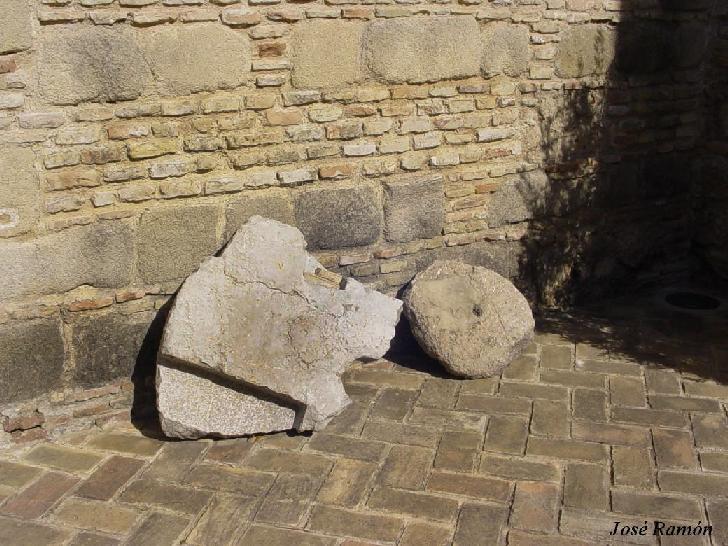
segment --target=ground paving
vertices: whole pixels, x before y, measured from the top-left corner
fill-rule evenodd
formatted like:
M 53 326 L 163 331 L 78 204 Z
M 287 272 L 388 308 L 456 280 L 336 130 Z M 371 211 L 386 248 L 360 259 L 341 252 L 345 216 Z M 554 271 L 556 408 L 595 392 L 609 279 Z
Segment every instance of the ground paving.
M 701 544 L 728 545 L 728 384 L 721 367 L 728 367 L 725 321 L 719 316 L 642 314 L 613 304 L 604 320 L 604 309 L 541 318 L 535 342 L 498 377 L 463 381 L 443 376 L 427 358 L 415 352 L 353 367 L 344 378 L 353 403 L 323 430 L 310 435 L 276 434 L 244 439 L 173 442 L 160 439 L 152 425 L 122 423 L 0 452 L 0 543 L 5 546 L 59 544 L 80 546 L 193 544 L 203 546 L 234 545 L 474 545 Z M 712 525 L 712 536 L 653 536 L 654 520 L 677 526 Z M 625 525 L 648 526 L 645 536 L 611 536 L 616 520 Z

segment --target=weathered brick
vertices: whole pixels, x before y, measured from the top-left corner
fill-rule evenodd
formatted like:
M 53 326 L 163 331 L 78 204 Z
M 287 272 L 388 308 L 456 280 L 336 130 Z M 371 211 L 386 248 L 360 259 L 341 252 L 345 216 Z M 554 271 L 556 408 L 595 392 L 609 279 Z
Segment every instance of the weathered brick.
M 371 440 L 377 440 L 383 442 L 411 445 L 433 448 L 437 445 L 438 439 L 438 433 L 436 430 L 423 427 L 392 422 L 376 422 L 370 421 L 365 426 L 362 432 L 362 437 Z
M 379 397 L 375 402 L 370 412 L 371 418 L 379 419 L 402 420 L 409 412 L 418 393 L 409 390 L 383 389 Z
M 409 522 L 399 542 L 400 546 L 445 546 L 450 543 L 452 531 L 446 527 L 441 527 L 429 523 L 413 522 Z
M 698 398 L 691 398 L 676 396 L 672 396 L 650 395 L 649 399 L 651 407 L 658 410 L 690 411 L 695 412 L 717 412 L 721 411 L 721 407 L 718 401 Z
M 572 351 L 570 347 L 557 345 L 544 345 L 541 350 L 541 358 L 540 363 L 543 368 L 562 369 L 570 369 L 572 366 Z
M 432 465 L 433 454 L 431 450 L 419 447 L 394 445 L 391 449 L 386 458 L 377 480 L 382 485 L 403 489 L 422 490 Z
M 577 508 L 604 510 L 609 509 L 608 476 L 603 467 L 598 465 L 571 463 L 566 466 L 564 488 L 564 505 Z
M 78 478 L 55 472 L 48 472 L 22 491 L 8 499 L 0 509 L 0 513 L 26 519 L 34 519 L 40 517 L 46 512 L 66 493 L 77 484 Z
M 448 473 L 436 471 L 432 473 L 428 481 L 427 490 L 433 492 L 443 492 L 461 496 L 464 496 L 501 502 L 507 502 L 510 496 L 511 488 L 510 482 L 492 478 L 461 474 Z
M 438 496 L 411 492 L 382 487 L 375 490 L 369 498 L 367 505 L 376 510 L 392 511 L 416 517 L 423 517 L 429 519 L 449 521 L 457 514 L 458 505 L 456 501 Z
M 489 505 L 464 504 L 461 508 L 453 544 L 457 546 L 466 546 L 474 544 L 495 544 L 499 543 L 502 530 L 505 526 L 508 516 L 508 509 Z
M 533 437 L 529 439 L 527 450 L 527 455 L 538 455 L 566 459 L 572 459 L 590 462 L 602 462 L 606 461 L 608 455 L 608 451 L 604 445 L 570 440 L 545 439 Z
M 58 544 L 62 543 L 69 537 L 70 533 L 68 530 L 26 521 L 20 521 L 10 518 L 0 517 L 0 543 L 7 546 L 27 546 L 31 544 Z
M 524 452 L 528 435 L 528 420 L 521 417 L 498 416 L 494 416 L 489 419 L 488 428 L 486 432 L 484 450 L 520 455 Z
M 329 459 L 318 454 L 312 453 L 289 452 L 270 449 L 258 449 L 250 454 L 245 461 L 245 466 L 249 466 L 256 469 L 269 472 L 296 472 L 308 474 L 323 474 L 329 471 L 332 465 Z
M 97 454 L 71 448 L 49 444 L 50 445 L 40 445 L 29 452 L 24 459 L 33 463 L 50 467 L 68 472 L 83 472 L 88 470 L 101 461 L 103 457 Z
M 559 502 L 560 493 L 558 485 L 530 482 L 519 482 L 516 487 L 510 521 L 510 525 L 516 528 L 546 532 L 552 532 L 556 530 L 558 524 Z
M 124 502 L 158 505 L 175 511 L 190 514 L 197 514 L 207 503 L 211 495 L 205 492 L 151 480 L 140 479 L 131 483 L 121 495 L 120 500 Z
M 367 492 L 366 486 L 376 469 L 375 464 L 349 459 L 338 459 L 332 471 L 319 491 L 317 498 L 319 503 L 350 507 L 354 506 L 361 501 Z M 387 470 L 385 475 L 394 481 L 395 472 Z M 381 478 L 385 482 L 389 480 Z
M 658 474 L 658 483 L 662 491 L 670 491 L 708 496 L 724 496 L 728 486 L 728 476 L 722 476 L 711 474 L 681 472 L 662 470 Z
M 619 422 L 641 425 L 651 425 L 672 427 L 679 428 L 686 428 L 688 421 L 684 414 L 676 412 L 637 408 L 615 407 L 612 410 L 612 419 Z
M 531 433 L 548 436 L 564 438 L 568 436 L 570 431 L 569 410 L 568 403 L 543 400 L 534 400 L 533 413 L 530 425 Z
M 133 477 L 144 464 L 142 460 L 118 456 L 114 455 L 97 468 L 91 476 L 76 490 L 75 494 L 82 497 L 100 500 L 108 500 L 128 481 Z
M 63 502 L 53 513 L 53 519 L 74 527 L 118 534 L 124 534 L 131 529 L 138 517 L 138 512 L 125 508 L 96 501 L 90 501 L 71 498 Z
M 187 518 L 180 516 L 167 513 L 157 512 L 151 512 L 143 522 L 131 535 L 126 543 L 130 546 L 146 546 L 150 544 L 165 544 L 174 543 L 187 526 L 189 522 Z
M 40 469 L 33 467 L 7 461 L 0 461 L 0 485 L 15 487 L 21 487 L 26 485 L 36 478 L 41 473 Z
M 606 423 L 602 423 L 583 420 L 574 420 L 572 424 L 572 428 L 571 432 L 574 439 L 607 444 L 618 445 L 645 447 L 651 443 L 649 432 L 646 428 Z
M 677 468 L 696 469 L 698 464 L 697 456 L 694 448 L 694 444 L 692 436 L 689 432 L 683 431 L 660 429 L 653 429 L 652 433 L 656 459 L 658 467 L 663 468 Z
M 219 544 L 230 543 L 237 534 L 239 537 L 239 530 L 248 520 L 255 507 L 256 500 L 252 498 L 243 498 L 225 495 L 216 495 L 208 508 L 198 522 L 194 526 L 185 540 L 186 543 L 201 546 L 209 544 Z
M 484 454 L 481 459 L 480 464 L 480 472 L 511 479 L 541 481 L 555 481 L 560 479 L 560 472 L 558 467 L 553 463 L 531 460 L 524 458 L 508 458 L 500 457 L 488 454 Z
M 635 493 L 627 491 L 620 491 L 614 490 L 612 494 L 612 509 L 616 512 L 620 512 L 631 515 L 641 515 L 658 518 L 671 519 L 697 520 L 701 518 L 703 513 L 701 503 L 695 499 L 674 497 L 663 495 L 640 493 Z
M 613 474 L 614 484 L 643 488 L 651 488 L 654 484 L 654 479 L 651 456 L 648 450 L 644 448 L 616 446 L 612 448 L 613 467 L 614 469 Z
M 461 394 L 458 400 L 456 408 L 460 409 L 484 412 L 490 414 L 505 414 L 526 415 L 530 413 L 531 405 L 528 400 L 493 396 L 485 396 L 467 395 Z
M 261 496 L 267 492 L 274 478 L 269 474 L 233 468 L 221 467 L 214 465 L 199 464 L 193 467 L 185 476 L 184 482 L 197 488 L 209 489 L 215 491 L 224 491 L 246 496 Z M 144 478 L 148 477 L 146 472 Z
M 158 440 L 138 435 L 133 435 L 108 432 L 94 436 L 87 445 L 98 449 L 114 451 L 135 455 L 150 457 L 157 453 L 163 444 Z
M 394 541 L 399 535 L 404 522 L 400 519 L 395 517 L 355 512 L 323 506 L 315 506 L 312 511 L 308 526 L 312 530 L 335 535 L 352 536 L 366 539 L 386 541 Z

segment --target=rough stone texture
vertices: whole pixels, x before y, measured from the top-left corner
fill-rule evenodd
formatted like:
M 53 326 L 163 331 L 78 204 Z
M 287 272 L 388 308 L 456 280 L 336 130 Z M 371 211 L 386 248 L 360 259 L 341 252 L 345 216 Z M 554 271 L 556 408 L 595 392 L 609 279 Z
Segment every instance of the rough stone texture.
M 101 315 L 93 315 L 81 317 L 72 322 L 72 342 L 75 349 L 75 367 L 73 373 L 74 383 L 84 387 L 93 387 L 102 385 L 118 378 L 130 378 L 138 362 L 150 363 L 154 360 L 153 343 L 144 343 L 155 314 L 149 312 L 126 314 L 109 312 Z
M 514 175 L 507 178 L 493 195 L 484 217 L 491 226 L 498 226 L 508 223 L 516 223 L 533 218 L 545 210 L 549 179 L 543 171 L 534 171 L 520 175 Z
M 454 375 L 465 377 L 486 377 L 498 373 L 522 352 L 533 338 L 534 320 L 527 300 L 509 281 L 492 271 L 459 262 L 438 260 L 415 277 L 404 296 L 405 312 L 417 341 L 429 355 L 437 359 Z
M 30 48 L 32 44 L 31 9 L 27 0 L 10 0 L 4 3 L 0 20 L 0 54 L 8 53 L 26 50 Z
M 308 21 L 296 25 L 292 38 L 292 54 L 291 59 L 293 67 L 292 82 L 294 86 L 305 88 L 332 87 L 355 83 L 362 78 L 361 45 L 364 25 L 360 23 L 331 21 Z
M 157 402 L 162 418 L 162 424 L 166 435 L 187 438 L 195 438 L 201 436 L 229 437 L 256 432 L 263 433 L 295 428 L 296 406 L 285 405 L 283 401 L 264 397 L 261 393 L 219 376 L 201 376 L 199 370 L 191 371 L 175 366 L 173 362 L 165 362 L 165 358 L 160 358 L 157 364 Z
M 34 225 L 39 215 L 38 207 L 40 199 L 40 189 L 34 165 L 35 155 L 31 149 L 18 146 L 6 146 L 0 148 L 0 237 L 14 236 L 29 231 Z
M 263 193 L 256 193 L 249 195 L 242 195 L 232 200 L 226 205 L 225 214 L 226 223 L 225 232 L 225 241 L 229 241 L 238 229 L 244 225 L 251 217 L 256 215 L 272 219 L 287 224 L 295 224 L 295 216 L 292 203 L 286 193 L 276 190 Z
M 361 186 L 360 187 L 310 190 L 302 191 L 296 195 L 294 203 L 296 218 L 296 225 L 302 230 L 310 249 L 327 249 L 368 245 L 377 240 L 381 234 L 382 220 L 380 197 L 372 186 Z
M 183 364 L 185 370 L 216 374 L 241 386 L 239 394 L 210 386 L 206 391 L 235 400 L 247 407 L 232 414 L 223 406 L 199 393 L 185 375 L 176 374 L 183 379 L 179 386 L 163 367 L 158 379 L 158 406 L 163 428 L 169 436 L 194 437 L 212 434 L 239 435 L 294 427 L 300 430 L 320 428 L 350 402 L 339 377 L 349 363 L 358 358 L 378 358 L 388 350 L 401 309 L 401 302 L 366 288 L 355 280 L 342 281 L 340 277 L 327 271 L 305 251 L 306 244 L 300 230 L 281 223 L 254 215 L 235 235 L 220 257 L 210 258 L 183 284 L 170 313 L 160 348 L 160 357 Z M 259 401 L 246 401 L 245 394 L 260 391 L 262 398 L 279 402 L 265 405 Z M 184 410 L 197 405 L 203 408 L 187 418 Z M 280 409 L 284 406 L 296 409 L 294 421 L 289 411 Z M 209 430 L 197 427 L 222 421 Z M 241 422 L 234 418 L 244 413 L 249 416 Z
M 571 27 L 563 33 L 562 40 L 559 44 L 555 64 L 557 74 L 562 77 L 575 78 L 606 73 L 609 69 L 614 56 L 615 38 L 614 33 L 601 26 L 592 24 Z
M 22 297 L 31 294 L 48 294 L 67 291 L 84 284 L 100 287 L 120 287 L 130 282 L 134 253 L 133 232 L 127 223 L 120 221 L 108 221 L 86 226 L 73 228 L 25 242 L 0 242 L 4 258 L 0 263 L 0 277 L 6 280 L 0 285 L 0 300 Z
M 151 210 L 143 214 L 137 231 L 138 265 L 139 273 L 145 281 L 151 283 L 167 281 L 180 280 L 194 271 L 204 259 L 214 253 L 219 248 L 216 233 L 219 214 L 219 207 L 210 205 L 199 206 L 182 208 L 164 208 Z
M 250 55 L 247 37 L 240 32 L 214 23 L 199 23 L 199 24 L 179 26 L 167 26 L 156 29 L 154 33 L 140 33 L 138 40 L 145 59 L 155 77 L 160 94 L 183 95 L 201 91 L 210 91 L 219 88 L 233 88 L 242 84 L 250 68 Z
M 482 55 L 482 46 L 477 22 L 473 18 L 462 16 L 432 17 L 413 17 L 380 21 L 376 21 L 370 24 L 365 35 L 365 56 L 368 67 L 376 77 L 392 83 L 434 81 L 472 76 L 479 73 Z
M 0 325 L 0 399 L 6 402 L 10 402 L 34 397 L 59 387 L 63 370 L 64 356 L 64 346 L 61 334 L 61 322 L 54 318 Z
M 141 95 L 146 85 L 151 82 L 152 73 L 135 38 L 134 32 L 129 26 L 100 27 L 77 25 L 71 27 L 56 28 L 52 27 L 45 28 L 40 35 L 40 51 L 38 71 L 41 94 L 49 101 L 55 104 L 75 104 L 86 101 L 114 101 L 135 99 Z
M 384 183 L 384 205 L 385 235 L 388 240 L 398 242 L 405 242 L 420 238 L 426 239 L 441 235 L 444 223 L 445 201 L 442 175 L 416 175 L 403 179 L 399 179 Z
M 529 45 L 529 29 L 525 26 L 497 22 L 486 25 L 482 31 L 483 51 L 483 71 L 486 76 L 501 74 L 513 77 L 517 77 L 527 70 L 530 56 Z

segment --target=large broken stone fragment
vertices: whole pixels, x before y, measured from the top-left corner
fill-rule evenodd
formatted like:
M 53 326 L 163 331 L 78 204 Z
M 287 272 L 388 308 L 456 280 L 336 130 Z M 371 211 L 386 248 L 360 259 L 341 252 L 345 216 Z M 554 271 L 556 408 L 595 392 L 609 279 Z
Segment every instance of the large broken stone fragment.
M 457 376 L 468 377 L 484 377 L 497 374 L 524 350 L 533 337 L 534 320 L 527 300 L 510 281 L 488 269 L 455 261 L 439 260 L 415 277 L 405 295 L 405 314 L 420 345 L 429 355 L 441 362 L 448 371 Z
M 401 302 L 365 287 L 354 280 L 345 280 L 323 268 L 319 262 L 307 253 L 304 238 L 299 229 L 255 215 L 235 235 L 221 256 L 208 259 L 184 283 L 170 312 L 160 348 L 157 377 L 158 406 L 163 430 L 170 436 L 193 438 L 207 435 L 230 436 L 289 429 L 307 430 L 319 428 L 350 403 L 339 378 L 349 363 L 360 358 L 379 358 L 388 350 L 401 309 Z

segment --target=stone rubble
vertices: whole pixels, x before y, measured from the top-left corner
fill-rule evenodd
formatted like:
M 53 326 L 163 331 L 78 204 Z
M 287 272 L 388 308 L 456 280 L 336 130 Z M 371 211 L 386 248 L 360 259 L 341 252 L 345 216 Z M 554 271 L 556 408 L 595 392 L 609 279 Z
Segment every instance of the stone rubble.
M 367 288 L 355 280 L 344 279 L 326 269 L 306 251 L 306 243 L 299 229 L 255 215 L 238 231 L 220 256 L 208 259 L 183 284 L 168 317 L 159 353 L 157 377 L 158 408 L 163 431 L 171 437 L 235 436 L 295 428 L 300 431 L 321 428 L 350 402 L 339 376 L 354 359 L 379 358 L 388 350 L 403 302 Z

